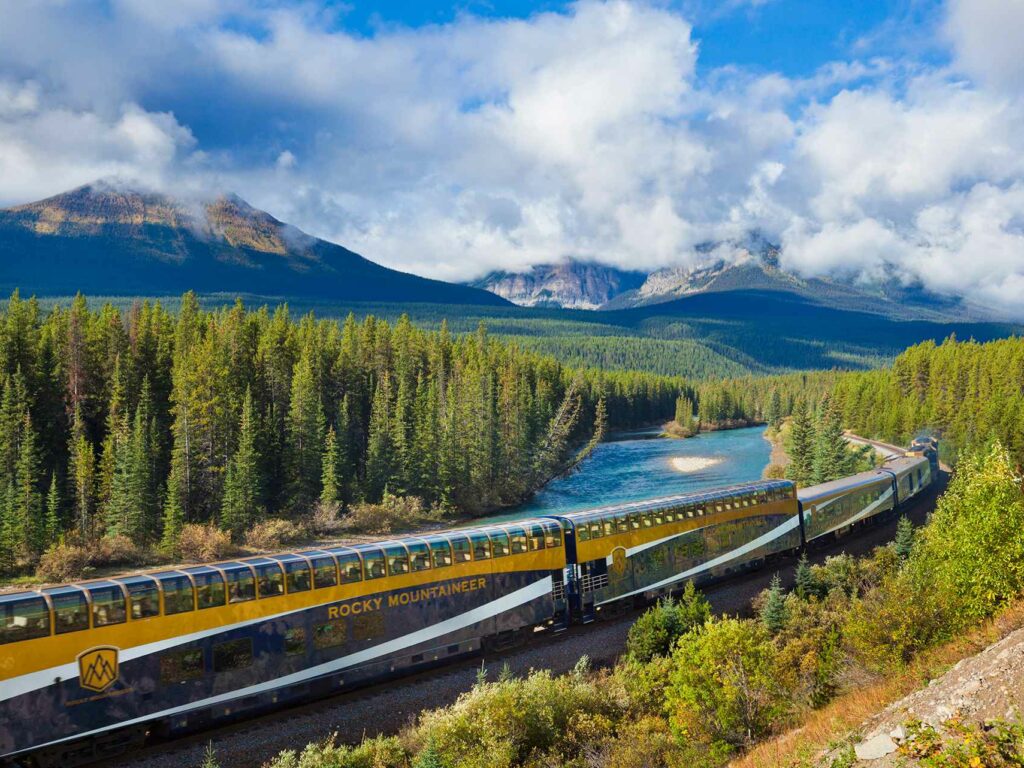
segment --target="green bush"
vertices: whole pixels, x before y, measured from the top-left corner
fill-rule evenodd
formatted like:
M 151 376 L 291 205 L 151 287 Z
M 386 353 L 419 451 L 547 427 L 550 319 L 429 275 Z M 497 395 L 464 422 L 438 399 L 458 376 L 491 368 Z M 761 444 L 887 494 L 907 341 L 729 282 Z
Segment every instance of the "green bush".
M 669 684 L 666 691 L 666 705 L 670 714 L 670 721 L 683 739 L 695 739 L 709 745 L 715 753 L 751 743 L 767 734 L 786 717 L 790 710 L 791 693 L 780 670 L 778 652 L 767 631 L 759 622 L 728 618 L 711 620 L 701 628 L 692 630 L 681 638 L 673 654 Z
M 679 637 L 696 627 L 704 624 L 711 615 L 710 606 L 702 594 L 696 590 L 692 582 L 688 582 L 681 597 L 678 601 L 670 597 L 661 600 L 653 607 L 640 616 L 629 630 L 626 647 L 626 655 L 631 661 L 642 663 L 649 662 L 655 657 L 668 655 Z
M 407 754 L 398 739 L 393 737 L 380 737 L 366 740 L 354 747 L 340 746 L 335 745 L 335 736 L 321 743 L 308 744 L 300 753 L 290 750 L 283 752 L 267 764 L 264 768 L 408 768 L 409 762 Z

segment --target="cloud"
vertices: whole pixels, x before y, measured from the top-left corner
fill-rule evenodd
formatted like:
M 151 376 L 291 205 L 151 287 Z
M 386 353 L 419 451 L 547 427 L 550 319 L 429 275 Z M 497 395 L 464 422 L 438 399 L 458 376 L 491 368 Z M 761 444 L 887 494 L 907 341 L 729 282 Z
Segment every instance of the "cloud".
M 1020 4 L 985 0 L 949 0 L 942 21 L 946 58 L 917 60 L 898 50 L 891 56 L 837 60 L 800 79 L 730 67 L 698 72 L 699 41 L 686 17 L 669 4 L 639 0 L 581 0 L 559 11 L 510 20 L 463 15 L 444 25 L 382 28 L 369 35 L 349 31 L 341 18 L 306 3 L 184 0 L 173 7 L 149 0 L 0 2 L 6 23 L 0 28 L 0 202 L 10 204 L 42 197 L 106 175 L 136 179 L 149 186 L 235 191 L 284 220 L 398 268 L 452 280 L 576 256 L 634 269 L 698 263 L 702 242 L 742 240 L 753 229 L 783 243 L 785 265 L 806 274 L 868 279 L 895 277 L 1024 315 L 1024 266 L 1021 262 L 1024 209 L 1024 70 L 1013 33 L 1024 21 Z

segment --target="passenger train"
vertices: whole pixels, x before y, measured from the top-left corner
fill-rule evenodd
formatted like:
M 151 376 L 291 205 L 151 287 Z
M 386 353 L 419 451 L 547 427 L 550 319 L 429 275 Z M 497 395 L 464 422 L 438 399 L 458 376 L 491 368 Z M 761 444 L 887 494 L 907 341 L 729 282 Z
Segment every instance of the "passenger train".
M 110 578 L 0 596 L 0 763 L 68 766 L 114 754 L 153 736 L 170 736 L 293 703 L 311 700 L 501 645 L 538 630 L 558 630 L 669 594 L 691 580 L 699 584 L 763 564 L 781 553 L 793 553 L 893 511 L 928 487 L 937 472 L 937 443 L 926 439 L 878 469 L 798 491 L 790 481 L 772 480 L 593 510 L 350 546 L 342 546 Z

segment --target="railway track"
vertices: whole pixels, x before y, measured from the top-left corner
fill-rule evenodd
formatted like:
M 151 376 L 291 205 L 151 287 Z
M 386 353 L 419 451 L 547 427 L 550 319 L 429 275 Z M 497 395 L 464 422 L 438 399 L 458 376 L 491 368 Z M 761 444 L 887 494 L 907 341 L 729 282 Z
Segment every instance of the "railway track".
M 505 665 L 515 674 L 524 674 L 533 669 L 549 669 L 556 673 L 570 671 L 584 654 L 597 666 L 613 664 L 623 649 L 628 630 L 640 611 L 631 611 L 611 620 L 571 628 L 554 636 L 539 633 L 521 647 L 499 654 L 485 653 L 445 666 L 244 721 L 149 746 L 120 757 L 94 764 L 101 768 L 199 768 L 209 745 L 213 747 L 221 768 L 249 768 L 263 764 L 284 749 L 301 749 L 305 744 L 337 735 L 339 742 L 357 742 L 364 736 L 399 732 L 421 710 L 449 705 L 476 682 L 482 665 L 493 678 Z M 789 557 L 755 572 L 735 576 L 704 589 L 716 613 L 748 614 L 751 599 L 766 587 L 777 571 L 787 587 L 792 584 L 795 561 Z M 822 562 L 826 557 L 844 552 L 860 556 L 893 539 L 897 522 L 895 516 L 808 552 L 812 562 Z M 932 488 L 903 510 L 917 526 L 923 523 L 948 480 L 948 470 L 944 466 Z

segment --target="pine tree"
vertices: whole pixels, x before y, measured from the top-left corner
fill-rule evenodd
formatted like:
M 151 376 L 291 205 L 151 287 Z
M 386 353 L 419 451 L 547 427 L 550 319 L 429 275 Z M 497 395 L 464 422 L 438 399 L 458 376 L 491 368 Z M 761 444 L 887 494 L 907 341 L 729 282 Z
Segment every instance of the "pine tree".
M 260 473 L 260 458 L 257 443 L 258 426 L 256 423 L 251 389 L 247 388 L 240 417 L 238 448 L 228 465 L 221 514 L 221 526 L 237 534 L 241 534 L 262 515 Z
M 822 483 L 838 478 L 846 474 L 851 467 L 850 456 L 841 421 L 841 415 L 830 397 L 826 396 L 821 409 L 815 432 L 811 482 Z
M 785 628 L 788 621 L 788 614 L 784 593 L 779 575 L 776 573 L 772 579 L 760 614 L 761 621 L 772 635 L 777 635 Z
M 0 490 L 0 573 L 12 573 L 17 563 L 17 539 L 14 520 L 16 516 L 15 503 L 17 492 L 15 483 L 12 477 Z
M 173 464 L 168 481 L 167 492 L 163 512 L 161 538 L 160 546 L 165 552 L 172 553 L 177 552 L 180 534 L 185 523 L 185 510 L 181 496 L 184 484 L 176 474 L 181 472 L 180 464 L 177 468 Z
M 73 514 L 76 528 L 81 537 L 85 540 L 91 539 L 94 528 L 95 459 L 93 447 L 86 435 L 80 406 L 74 412 L 69 450 L 69 478 L 73 491 Z
M 45 540 L 47 547 L 57 540 L 63 528 L 61 517 L 59 487 L 56 472 L 51 472 L 49 488 L 46 498 L 45 535 Z
M 790 463 L 787 469 L 787 476 L 799 485 L 807 485 L 813 482 L 814 473 L 815 435 L 813 417 L 806 403 L 801 402 L 797 407 L 793 415 L 789 449 Z
M 765 416 L 766 420 L 771 427 L 777 428 L 782 420 L 782 409 L 781 398 L 778 389 L 773 388 L 771 392 L 768 405 Z
M 342 498 L 341 460 L 337 437 L 333 427 L 330 427 L 327 433 L 323 455 L 323 466 L 320 501 L 323 506 L 331 506 L 338 505 Z
M 296 364 L 292 381 L 290 405 L 287 423 L 287 445 L 290 470 L 290 490 L 289 505 L 295 511 L 302 512 L 309 511 L 319 495 L 322 470 L 322 451 L 324 440 L 325 419 L 312 359 L 312 351 L 307 349 Z
M 818 594 L 818 586 L 805 551 L 800 558 L 795 573 L 795 591 L 798 597 L 805 600 Z
M 392 433 L 390 429 L 391 393 L 390 376 L 386 373 L 381 376 L 374 391 L 373 401 L 370 416 L 364 487 L 366 498 L 371 501 L 377 501 L 381 498 L 391 474 L 391 469 L 394 464 L 394 447 L 392 443 Z
M 901 561 L 906 561 L 910 555 L 913 545 L 915 536 L 913 525 L 910 520 L 906 515 L 901 515 L 897 524 L 896 534 L 894 543 L 895 551 Z
M 20 552 L 35 556 L 42 552 L 45 546 L 42 498 L 39 488 L 40 472 L 36 437 L 30 417 L 26 412 L 23 418 L 19 453 L 16 471 L 16 483 L 17 495 L 11 520 L 13 541 Z

